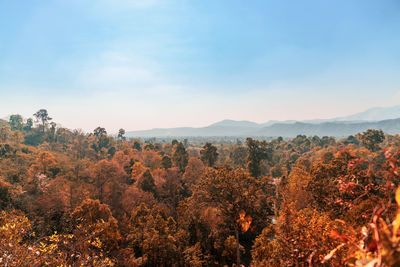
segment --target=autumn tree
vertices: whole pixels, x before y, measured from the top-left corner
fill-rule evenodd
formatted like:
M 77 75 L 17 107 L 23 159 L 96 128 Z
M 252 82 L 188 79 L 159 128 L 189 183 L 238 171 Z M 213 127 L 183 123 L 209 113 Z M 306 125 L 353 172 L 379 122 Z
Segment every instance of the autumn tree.
M 51 168 L 55 166 L 57 162 L 53 154 L 49 152 L 40 152 L 37 156 L 34 162 L 31 166 L 28 171 L 32 176 L 41 175 L 51 176 L 52 175 L 51 170 Z
M 122 168 L 113 161 L 101 160 L 94 165 L 91 170 L 91 175 L 92 181 L 96 188 L 96 196 L 102 203 L 106 200 L 106 196 L 110 194 L 109 190 L 106 191 L 108 185 L 117 183 L 121 183 L 126 180 L 126 175 Z M 108 199 L 113 196 L 111 195 L 107 197 Z
M 360 263 L 365 267 L 372 266 L 400 266 L 400 206 L 400 188 L 397 188 L 394 198 L 395 198 L 397 211 L 392 218 L 384 215 L 388 209 L 395 209 L 393 203 L 387 203 L 383 205 L 378 205 L 371 214 L 372 218 L 371 222 L 366 226 L 363 226 L 361 230 L 362 236 L 361 238 L 357 236 L 357 239 L 345 233 L 337 233 L 336 238 L 343 242 L 344 249 L 349 249 L 350 251 L 345 259 L 346 265 L 351 266 Z M 338 248 L 325 256 L 325 262 L 332 263 L 335 257 L 340 257 L 340 252 Z M 363 244 L 363 246 L 357 245 L 359 244 Z
M 11 134 L 11 130 L 9 125 L 5 125 L 7 126 L 0 126 L 0 142 L 6 143 L 5 142 L 10 138 Z
M 90 256 L 91 258 L 96 257 L 102 257 L 106 255 L 111 255 L 111 253 L 119 248 L 119 243 L 121 240 L 121 236 L 119 232 L 117 220 L 113 217 L 109 208 L 106 204 L 102 204 L 97 200 L 86 199 L 81 205 L 77 207 L 71 215 L 71 219 L 75 238 L 75 243 L 74 248 L 84 257 Z
M 183 175 L 183 183 L 185 188 L 189 195 L 191 195 L 193 188 L 193 187 L 199 180 L 202 176 L 205 170 L 205 167 L 202 161 L 198 158 L 193 157 L 189 159 L 188 164 Z
M 0 180 L 0 209 L 5 209 L 8 204 L 9 204 L 10 200 L 9 188 L 12 186 L 10 184 L 6 182 L 1 179 Z
M 176 209 L 180 201 L 182 201 L 187 195 L 184 189 L 182 179 L 182 175 L 177 168 L 171 168 L 164 171 L 162 176 L 163 182 L 161 185 L 159 197 L 166 206 L 170 209 L 169 214 L 176 216 Z
M 232 170 L 231 168 L 223 167 L 215 169 L 208 169 L 204 176 L 199 180 L 198 185 L 194 191 L 192 199 L 201 207 L 213 207 L 217 208 L 222 220 L 226 223 L 229 228 L 234 234 L 236 242 L 236 264 L 240 267 L 240 242 L 239 237 L 241 229 L 244 233 L 249 229 L 250 225 L 265 224 L 268 220 L 267 214 L 271 207 L 267 206 L 265 200 L 266 196 L 262 189 L 262 183 L 255 178 L 249 175 L 241 169 Z
M 4 211 L 0 211 L 0 245 L 1 259 L 0 263 L 3 266 L 24 266 L 28 262 L 34 263 L 35 254 L 41 252 L 31 247 L 23 243 L 28 238 L 33 237 L 32 228 L 31 222 L 23 215 L 19 214 L 15 212 L 8 213 Z
M 153 150 L 143 150 L 141 154 L 141 160 L 144 165 L 149 168 L 153 170 L 157 168 L 161 167 L 162 159 L 160 156 L 161 155 Z
M 209 167 L 213 167 L 217 160 L 218 156 L 217 148 L 210 143 L 208 142 L 202 147 L 204 148 L 200 151 L 201 157 L 202 162 Z
M 186 263 L 190 266 L 195 267 L 201 267 L 206 265 L 207 263 L 206 257 L 205 256 L 201 249 L 200 243 L 199 242 L 192 246 L 191 246 L 184 250 L 184 259 Z
M 327 213 L 320 213 L 310 208 L 299 210 L 292 203 L 285 207 L 278 218 L 275 227 L 266 227 L 261 234 L 255 241 L 252 252 L 254 266 L 321 266 L 323 257 L 340 244 L 340 242 L 331 237 L 332 232 L 341 229 L 341 223 L 333 221 L 330 219 Z
M 383 186 L 382 179 L 371 173 L 372 163 L 363 158 L 358 156 L 350 151 L 341 151 L 336 154 L 334 159 L 326 163 L 318 162 L 312 165 L 310 169 L 311 178 L 305 187 L 311 197 L 314 207 L 321 211 L 328 211 L 335 212 L 336 216 L 340 216 L 354 205 L 354 201 L 359 201 L 366 197 L 370 197 L 379 192 L 384 193 L 384 190 L 376 190 L 381 186 Z
M 172 266 L 180 262 L 179 256 L 178 243 L 175 236 L 177 229 L 176 223 L 171 217 L 167 217 L 165 213 L 156 207 L 149 209 L 144 205 L 142 205 L 132 212 L 129 222 L 129 233 L 127 238 L 130 245 L 132 247 L 136 257 L 129 260 L 130 261 L 125 264 L 133 266 Z
M 131 167 L 131 181 L 133 182 L 137 181 L 142 174 L 146 171 L 146 167 L 139 161 L 137 161 L 133 163 Z

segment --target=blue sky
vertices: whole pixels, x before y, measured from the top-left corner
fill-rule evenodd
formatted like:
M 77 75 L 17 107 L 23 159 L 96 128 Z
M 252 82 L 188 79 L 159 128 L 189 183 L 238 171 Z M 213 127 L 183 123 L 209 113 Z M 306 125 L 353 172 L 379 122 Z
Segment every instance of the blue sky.
M 374 106 L 388 106 L 400 103 L 400 2 L 396 0 L 289 0 L 283 1 L 259 0 L 50 0 L 0 0 L 0 118 L 17 112 L 28 118 L 39 108 L 46 108 L 55 121 L 67 127 L 83 129 L 89 131 L 100 125 L 113 132 L 120 128 L 134 130 L 158 127 L 202 126 L 224 119 L 248 120 L 263 122 L 271 120 L 326 118 L 348 115 Z

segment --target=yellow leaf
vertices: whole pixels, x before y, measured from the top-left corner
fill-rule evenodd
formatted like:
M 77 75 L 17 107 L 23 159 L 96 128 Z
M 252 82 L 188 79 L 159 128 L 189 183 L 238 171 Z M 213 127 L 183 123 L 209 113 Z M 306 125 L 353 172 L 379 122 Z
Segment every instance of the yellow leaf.
M 330 253 L 325 256 L 322 262 L 323 263 L 324 263 L 329 260 L 335 255 L 336 251 L 340 249 L 340 248 L 344 246 L 344 243 L 341 244 L 334 249 L 330 251 Z
M 395 220 L 393 222 L 393 229 L 392 238 L 394 241 L 397 237 L 398 236 L 397 233 L 399 229 L 400 225 L 400 209 L 397 213 Z
M 396 191 L 395 198 L 398 205 L 399 207 L 400 205 L 400 187 L 398 187 Z
M 246 212 L 242 210 L 242 211 L 239 212 L 239 220 L 238 218 L 237 223 L 241 226 L 242 230 L 242 232 L 246 232 L 249 229 L 252 222 L 252 218 L 250 216 L 246 216 Z
M 243 220 L 245 216 L 245 214 L 246 214 L 244 210 L 241 210 L 239 214 L 240 221 L 241 220 Z

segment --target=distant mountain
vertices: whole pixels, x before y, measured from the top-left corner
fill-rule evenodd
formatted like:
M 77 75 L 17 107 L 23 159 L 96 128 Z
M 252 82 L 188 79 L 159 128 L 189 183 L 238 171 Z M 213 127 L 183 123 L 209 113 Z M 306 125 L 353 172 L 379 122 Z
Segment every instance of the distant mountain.
M 294 137 L 300 134 L 308 136 L 327 136 L 342 137 L 364 132 L 368 129 L 380 129 L 389 134 L 400 134 L 400 119 L 395 119 L 393 120 L 386 120 L 374 122 L 349 122 L 345 121 L 341 122 L 326 122 L 317 124 L 313 123 L 309 123 L 297 122 L 293 124 L 287 124 L 279 123 L 263 128 L 256 133 L 255 136 L 271 136 Z
M 227 127 L 261 127 L 261 125 L 257 123 L 249 121 L 244 121 L 226 120 L 222 120 L 222 121 L 212 124 L 208 127 L 220 126 Z
M 140 131 L 127 132 L 126 135 L 128 137 L 146 137 L 179 136 L 243 136 L 250 135 L 254 132 L 261 129 L 261 127 L 232 126 L 209 125 L 211 126 L 196 128 L 187 127 L 181 128 L 174 128 L 156 129 Z
M 300 122 L 290 123 L 277 123 L 264 127 L 227 126 L 221 126 L 217 125 L 199 128 L 182 128 L 160 129 L 156 129 L 144 131 L 127 132 L 127 137 L 170 137 L 174 136 L 178 137 L 193 136 L 202 136 L 206 137 L 215 136 L 261 136 L 276 137 L 280 136 L 285 137 L 294 137 L 300 134 L 310 136 L 318 135 L 319 136 L 327 136 L 342 137 L 359 133 L 366 131 L 368 129 L 382 129 L 385 133 L 392 134 L 400 134 L 400 119 L 395 119 L 393 120 L 386 120 L 374 122 L 346 122 L 348 121 L 339 122 L 309 123 Z
M 378 121 L 392 119 L 400 118 L 400 105 L 396 106 L 388 107 L 377 107 L 369 109 L 363 112 L 357 113 L 349 116 L 337 118 L 333 120 L 340 121 Z
M 284 124 L 292 124 L 298 122 L 295 120 L 289 120 L 281 121 L 275 120 L 271 120 L 265 123 L 259 124 L 261 127 L 264 127 L 272 125 L 277 123 Z
M 400 133 L 400 106 L 394 106 L 392 107 L 378 107 L 369 109 L 363 112 L 357 113 L 349 116 L 330 119 L 320 119 L 300 121 L 291 120 L 281 121 L 271 120 L 265 123 L 258 123 L 247 121 L 224 120 L 205 127 L 196 128 L 190 127 L 157 129 L 127 132 L 125 136 L 132 137 L 165 137 L 202 136 L 206 137 L 215 136 L 271 136 L 294 137 L 299 134 L 325 136 L 333 136 L 338 137 L 356 134 L 364 131 L 368 129 L 381 129 L 390 134 L 395 134 Z

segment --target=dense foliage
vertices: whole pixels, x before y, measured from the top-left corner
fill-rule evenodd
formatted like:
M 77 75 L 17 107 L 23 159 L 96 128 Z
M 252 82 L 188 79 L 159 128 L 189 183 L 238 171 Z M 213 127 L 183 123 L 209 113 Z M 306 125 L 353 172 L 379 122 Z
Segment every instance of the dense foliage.
M 53 122 L 46 110 L 40 110 L 34 114 L 36 125 L 32 119 L 25 120 L 19 115 L 11 115 L 8 121 L 0 121 L 0 264 L 7 266 L 234 266 L 243 265 L 248 266 L 400 266 L 400 215 L 396 201 L 400 204 L 400 191 L 395 192 L 400 183 L 400 136 L 384 135 L 383 131 L 373 130 L 339 140 L 329 137 L 308 137 L 300 135 L 288 141 L 280 137 L 266 141 L 249 138 L 244 142 L 226 143 L 209 140 L 160 142 L 126 138 L 122 128 L 115 137 L 108 135 L 106 129 L 99 127 L 89 134 L 60 127 Z

